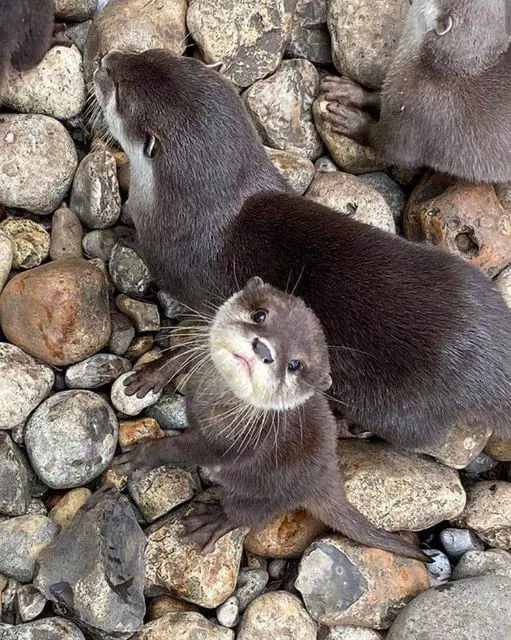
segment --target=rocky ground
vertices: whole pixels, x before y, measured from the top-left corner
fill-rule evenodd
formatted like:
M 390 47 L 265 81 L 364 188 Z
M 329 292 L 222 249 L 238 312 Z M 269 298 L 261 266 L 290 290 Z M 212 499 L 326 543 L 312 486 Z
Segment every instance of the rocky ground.
M 211 555 L 203 556 L 180 539 L 181 518 L 196 494 L 212 490 L 204 469 L 163 467 L 128 481 L 108 469 L 114 455 L 137 441 L 173 436 L 186 427 L 182 395 L 166 392 L 139 400 L 124 396 L 122 380 L 134 367 L 156 357 L 168 343 L 166 328 L 179 321 L 180 306 L 152 285 L 147 267 L 130 245 L 133 229 L 122 207 L 129 185 L 125 155 L 91 132 L 86 97 L 91 65 L 91 47 L 84 45 L 95 0 L 56 0 L 57 11 L 75 45 L 53 48 L 35 70 L 10 75 L 0 119 L 0 462 L 0 636 L 2 640 L 169 639 L 233 640 L 383 640 L 502 640 L 511 637 L 511 444 L 491 436 L 491 424 L 474 431 L 456 424 L 451 439 L 438 449 L 407 454 L 373 438 L 352 438 L 340 423 L 339 457 L 349 499 L 376 524 L 421 539 L 435 561 L 430 567 L 357 545 L 331 533 L 301 510 L 283 515 L 259 532 L 235 531 L 222 538 Z M 177 54 L 199 55 L 208 62 L 226 61 L 224 73 L 236 84 L 276 166 L 288 177 L 297 192 L 388 231 L 435 244 L 476 264 L 496 283 L 511 306 L 511 190 L 456 182 L 440 185 L 434 176 L 407 173 L 385 165 L 367 149 L 331 133 L 318 117 L 325 105 L 317 91 L 320 77 L 334 67 L 373 88 L 381 84 L 408 0 L 189 0 L 114 0 L 94 28 L 96 41 L 105 49 L 165 46 Z M 99 491 L 109 481 L 119 489 L 105 494 Z

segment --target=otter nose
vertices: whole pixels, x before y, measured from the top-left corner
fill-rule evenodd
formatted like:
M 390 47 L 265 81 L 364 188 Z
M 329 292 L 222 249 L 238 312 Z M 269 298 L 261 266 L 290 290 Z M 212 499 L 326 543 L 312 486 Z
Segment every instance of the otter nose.
M 261 359 L 263 363 L 268 364 L 272 363 L 273 361 L 270 350 L 267 345 L 256 337 L 252 342 L 252 348 L 255 354 Z

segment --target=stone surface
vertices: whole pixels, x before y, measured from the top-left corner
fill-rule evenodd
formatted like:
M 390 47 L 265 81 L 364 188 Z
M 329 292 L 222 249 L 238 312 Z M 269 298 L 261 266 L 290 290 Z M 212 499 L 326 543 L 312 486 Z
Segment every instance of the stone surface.
M 0 297 L 0 323 L 7 339 L 27 352 L 49 364 L 58 366 L 71 364 L 95 353 L 107 344 L 110 334 L 110 321 L 106 283 L 103 273 L 96 267 L 83 260 L 72 258 L 67 258 L 47 264 L 18 275 L 8 282 Z
M 77 155 L 71 136 L 59 121 L 44 115 L 2 114 L 0 121 L 0 203 L 8 207 L 16 207 L 37 213 L 46 214 L 53 212 L 60 203 L 69 189 L 77 164 Z
M 136 420 L 124 420 L 119 422 L 119 445 L 123 448 L 149 440 L 163 438 L 165 434 L 156 420 L 148 417 L 144 417 Z
M 233 595 L 236 598 L 239 611 L 243 612 L 254 599 L 261 595 L 264 591 L 269 579 L 269 574 L 265 569 L 259 568 L 242 568 L 239 573 L 237 583 L 236 589 Z
M 377 629 L 385 629 L 389 627 L 399 611 L 411 600 L 430 586 L 426 568 L 418 561 L 408 559 L 380 550 L 359 546 L 339 536 L 330 536 L 314 542 L 305 553 L 300 563 L 299 572 L 295 585 L 302 595 L 307 610 L 317 622 L 329 625 L 346 625 L 370 627 Z
M 161 395 L 161 392 L 156 393 L 151 390 L 142 398 L 138 398 L 136 395 L 128 396 L 125 392 L 124 380 L 130 376 L 132 372 L 127 372 L 118 377 L 112 386 L 111 393 L 111 399 L 112 403 L 116 409 L 126 415 L 133 416 L 140 414 L 145 409 L 156 402 Z
M 258 80 L 267 76 L 275 71 L 281 61 L 290 32 L 296 0 L 246 0 L 242 3 L 234 3 L 229 0 L 190 0 L 187 21 L 188 27 L 206 63 L 223 62 L 222 73 L 238 87 L 248 87 Z
M 66 493 L 51 510 L 48 515 L 51 520 L 52 520 L 62 528 L 66 528 L 70 523 L 77 513 L 88 501 L 92 494 L 90 490 L 84 487 L 80 488 L 74 489 Z
M 157 420 L 161 427 L 166 430 L 184 430 L 188 425 L 186 414 L 186 404 L 184 396 L 177 393 L 169 393 L 164 391 L 157 402 L 147 409 L 146 414 L 151 417 Z
M 430 586 L 435 586 L 447 582 L 451 577 L 452 571 L 450 562 L 448 556 L 444 553 L 436 549 L 425 549 L 424 552 L 431 558 L 431 562 L 425 566 L 428 571 L 430 582 Z
M 0 431 L 0 515 L 18 516 L 23 515 L 27 512 L 31 499 L 32 481 L 32 474 L 27 460 L 22 450 L 13 442 L 8 433 Z
M 110 383 L 122 374 L 131 370 L 131 364 L 128 359 L 111 354 L 99 353 L 68 368 L 65 375 L 65 380 L 67 387 L 78 389 L 93 389 Z
M 147 604 L 146 621 L 153 621 L 166 616 L 170 613 L 177 613 L 189 611 L 197 611 L 198 607 L 195 605 L 172 597 L 167 595 L 163 595 L 151 598 Z
M 10 239 L 12 246 L 13 254 L 12 267 L 18 269 L 30 269 L 38 266 L 48 257 L 50 248 L 50 236 L 43 226 L 30 220 L 21 218 L 11 218 L 0 223 L 0 232 Z
M 133 249 L 117 244 L 113 248 L 110 255 L 109 270 L 112 281 L 118 291 L 128 296 L 139 297 L 144 295 L 148 288 L 151 280 L 149 270 L 143 261 Z
M 361 627 L 341 626 L 334 626 L 332 627 L 322 627 L 318 634 L 318 640 L 382 640 L 382 635 L 376 631 L 371 629 L 366 629 Z
M 284 60 L 275 74 L 268 78 L 255 83 L 244 94 L 245 104 L 266 145 L 276 149 L 298 152 L 314 160 L 322 154 L 323 144 L 314 126 L 311 108 L 318 91 L 319 75 L 314 66 L 306 60 Z
M 242 619 L 237 636 L 237 640 L 257 640 L 266 637 L 276 640 L 286 640 L 291 638 L 295 640 L 316 640 L 317 634 L 316 625 L 307 612 L 298 598 L 284 591 L 276 591 L 261 595 L 249 606 Z
M 392 233 L 396 231 L 393 215 L 383 196 L 375 189 L 357 177 L 343 172 L 321 172 L 316 175 L 305 195 L 312 200 L 349 216 L 354 219 Z
M 511 553 L 498 549 L 490 549 L 486 551 L 480 550 L 467 551 L 459 560 L 453 572 L 453 579 L 458 580 L 468 578 L 476 577 L 488 574 L 495 574 L 505 576 L 511 579 Z
M 47 601 L 44 595 L 41 593 L 31 585 L 20 585 L 18 589 L 17 588 L 16 599 L 17 609 L 22 622 L 28 622 L 38 617 L 42 613 Z
M 124 355 L 127 351 L 135 335 L 135 330 L 132 323 L 127 316 L 121 313 L 113 313 L 111 316 L 111 325 L 112 329 L 108 347 L 113 354 L 120 355 Z
M 52 260 L 68 257 L 83 258 L 82 244 L 83 230 L 79 219 L 74 212 L 64 205 L 54 213 L 52 220 L 52 227 L 50 249 L 50 256 Z
M 1 636 L 2 640 L 86 640 L 80 629 L 70 622 L 62 618 L 54 617 L 44 619 L 39 620 L 9 628 L 3 629 L 0 627 Z
M 133 322 L 138 332 L 151 331 L 155 331 L 159 329 L 160 325 L 160 319 L 157 305 L 132 299 L 121 294 L 116 297 L 116 304 L 120 311 L 126 314 Z
M 219 626 L 209 621 L 199 613 L 191 612 L 179 612 L 175 613 L 171 613 L 155 621 L 146 624 L 140 632 L 133 636 L 131 640 L 234 640 L 234 632 L 228 629 Z
M 498 640 L 511 637 L 511 579 L 502 576 L 488 575 L 483 577 L 468 579 L 446 584 L 430 590 L 416 598 L 399 616 L 388 633 L 387 640 L 442 640 L 449 638 L 460 640 Z
M 491 436 L 486 445 L 485 449 L 486 453 L 490 454 L 494 458 L 499 461 L 507 462 L 511 461 L 511 439 L 503 439 L 496 436 Z
M 9 237 L 2 233 L 0 233 L 0 292 L 1 292 L 5 283 L 6 282 L 11 270 L 13 259 L 13 246 Z
M 429 448 L 417 449 L 416 452 L 427 454 L 435 458 L 439 461 L 448 466 L 455 469 L 461 469 L 466 467 L 471 462 L 476 459 L 485 446 L 491 433 L 491 429 L 488 427 L 475 428 L 460 424 L 455 424 L 448 439 L 441 445 Z
M 501 294 L 507 306 L 511 308 L 511 267 L 507 267 L 500 272 L 500 274 L 494 279 L 494 284 Z
M 135 233 L 133 229 L 122 225 L 117 225 L 107 229 L 96 229 L 89 232 L 84 236 L 82 244 L 84 251 L 89 258 L 99 258 L 106 262 L 110 259 L 111 252 L 115 244 L 119 242 L 127 241 L 131 243 L 135 242 Z
M 50 367 L 40 364 L 16 346 L 2 342 L 0 346 L 0 429 L 9 429 L 24 422 L 29 415 L 49 393 L 54 383 L 54 374 Z
M 164 291 L 158 291 L 157 295 L 158 301 L 163 311 L 165 317 L 171 319 L 177 319 L 184 314 L 188 313 L 188 310 L 186 308 Z
M 314 63 L 325 65 L 332 63 L 330 36 L 328 30 L 326 22 L 327 18 L 327 0 L 298 0 L 292 24 L 290 40 L 287 45 L 286 52 L 286 58 L 304 58 Z
M 93 17 L 96 6 L 96 0 L 55 0 L 55 13 L 57 17 L 63 20 L 79 21 L 83 21 Z
M 217 608 L 216 613 L 217 622 L 224 627 L 233 628 L 238 624 L 240 619 L 239 610 L 239 604 L 238 599 L 234 596 L 230 596 L 224 603 Z
M 86 484 L 98 476 L 108 465 L 112 459 L 116 448 L 118 428 L 117 420 L 111 406 L 100 396 L 88 390 L 73 390 L 56 393 L 38 407 L 27 423 L 25 430 L 25 443 L 31 463 L 39 478 L 47 485 L 55 489 L 75 488 Z
M 397 183 L 388 175 L 382 171 L 360 174 L 360 179 L 376 189 L 384 198 L 391 210 L 396 225 L 402 225 L 403 217 L 407 199 L 407 196 L 402 186 Z
M 456 560 L 462 556 L 467 552 L 471 550 L 480 550 L 484 549 L 484 545 L 473 532 L 467 529 L 447 528 L 441 531 L 439 536 L 442 544 L 445 550 L 450 557 Z
M 304 155 L 294 152 L 288 152 L 266 148 L 267 153 L 275 167 L 279 170 L 296 192 L 300 195 L 304 193 L 310 184 L 315 174 L 315 168 L 313 163 Z

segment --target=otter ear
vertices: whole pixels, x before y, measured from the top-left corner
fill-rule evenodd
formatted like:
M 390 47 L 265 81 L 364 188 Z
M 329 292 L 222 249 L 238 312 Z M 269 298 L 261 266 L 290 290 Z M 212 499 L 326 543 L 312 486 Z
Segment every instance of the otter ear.
M 442 36 L 448 33 L 452 28 L 453 24 L 453 20 L 450 15 L 446 14 L 438 17 L 435 20 L 433 29 L 438 36 Z
M 332 379 L 330 375 L 326 374 L 318 381 L 317 388 L 323 391 L 327 390 L 331 387 L 332 383 Z
M 156 150 L 156 137 L 148 132 L 146 134 L 143 151 L 144 155 L 149 158 L 153 157 Z
M 254 276 L 248 280 L 245 286 L 245 289 L 254 289 L 260 287 L 264 285 L 264 281 L 259 277 L 258 276 Z

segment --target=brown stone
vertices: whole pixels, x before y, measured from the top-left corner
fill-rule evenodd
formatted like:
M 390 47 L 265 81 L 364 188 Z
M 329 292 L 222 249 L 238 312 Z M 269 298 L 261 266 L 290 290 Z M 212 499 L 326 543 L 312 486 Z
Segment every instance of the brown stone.
M 131 640 L 234 640 L 234 632 L 230 630 L 215 624 L 200 614 L 195 612 L 186 611 L 182 612 L 169 613 L 164 617 L 148 623 L 137 633 L 131 637 Z
M 147 621 L 153 621 L 161 618 L 170 613 L 189 612 L 198 611 L 198 607 L 194 604 L 177 599 L 166 595 L 162 595 L 151 599 L 148 603 L 146 617 Z
M 456 469 L 462 469 L 469 465 L 481 452 L 484 448 L 492 431 L 489 427 L 472 427 L 461 424 L 455 424 L 453 427 L 448 439 L 443 443 L 435 447 L 417 449 L 416 452 L 430 455 L 449 467 Z
M 160 327 L 160 319 L 157 305 L 150 303 L 132 299 L 125 295 L 121 294 L 116 297 L 115 301 L 119 310 L 130 318 L 139 332 L 152 331 L 157 331 Z
M 133 420 L 122 420 L 119 424 L 119 445 L 123 448 L 149 440 L 157 439 L 165 437 L 165 433 L 160 427 L 159 423 L 153 418 L 145 417 Z
M 511 439 L 503 439 L 496 436 L 491 436 L 486 445 L 485 451 L 492 456 L 497 460 L 504 462 L 511 462 Z
M 96 353 L 108 343 L 111 328 L 106 280 L 101 270 L 84 260 L 76 258 L 65 258 L 17 275 L 6 285 L 0 297 L 0 322 L 4 333 L 8 340 L 28 353 L 48 364 L 59 366 L 72 364 Z
M 154 337 L 151 335 L 144 335 L 135 337 L 126 351 L 124 356 L 132 362 L 138 360 L 143 355 L 147 352 L 152 349 L 154 342 Z
M 83 231 L 80 220 L 76 214 L 66 206 L 63 206 L 54 213 L 52 220 L 52 228 L 50 246 L 50 256 L 52 260 L 56 260 L 68 257 L 82 258 L 83 254 L 82 245 Z
M 65 494 L 51 510 L 48 516 L 50 519 L 63 528 L 67 527 L 75 515 L 88 500 L 93 493 L 87 488 L 77 488 L 71 490 Z

